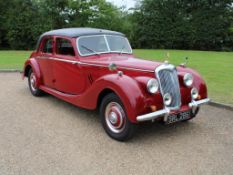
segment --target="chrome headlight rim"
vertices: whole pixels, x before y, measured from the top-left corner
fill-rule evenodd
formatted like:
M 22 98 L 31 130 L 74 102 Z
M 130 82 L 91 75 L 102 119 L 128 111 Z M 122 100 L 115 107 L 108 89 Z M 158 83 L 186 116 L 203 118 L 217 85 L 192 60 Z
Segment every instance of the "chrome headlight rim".
M 192 74 L 190 73 L 186 73 L 183 78 L 183 83 L 184 81 L 185 86 L 190 87 L 193 85 L 193 81 L 194 79 Z
M 191 96 L 193 100 L 196 100 L 198 98 L 199 94 L 198 89 L 194 87 L 195 88 L 192 88 L 191 92 Z
M 164 103 L 167 107 L 168 106 L 171 105 L 172 101 L 172 99 L 171 94 L 167 93 L 166 94 L 165 93 L 163 97 Z
M 158 80 L 154 79 L 156 78 L 150 78 L 152 79 L 148 80 L 147 85 L 147 90 L 150 94 L 154 94 L 158 92 L 159 90 L 159 85 Z

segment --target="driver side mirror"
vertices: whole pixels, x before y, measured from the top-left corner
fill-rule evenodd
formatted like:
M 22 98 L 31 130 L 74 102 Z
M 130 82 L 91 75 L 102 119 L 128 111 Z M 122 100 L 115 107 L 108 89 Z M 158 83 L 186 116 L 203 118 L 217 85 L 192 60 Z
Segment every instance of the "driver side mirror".
M 110 71 L 114 71 L 117 70 L 117 67 L 115 63 L 110 63 L 108 67 Z

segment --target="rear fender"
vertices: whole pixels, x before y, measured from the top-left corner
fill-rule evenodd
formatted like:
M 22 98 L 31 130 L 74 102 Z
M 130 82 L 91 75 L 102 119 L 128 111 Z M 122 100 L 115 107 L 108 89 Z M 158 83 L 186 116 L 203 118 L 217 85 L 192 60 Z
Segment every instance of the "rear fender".
M 23 78 L 27 77 L 28 69 L 29 65 L 31 67 L 36 76 L 37 80 L 37 82 L 36 80 L 37 84 L 38 88 L 41 84 L 42 86 L 42 76 L 39 65 L 36 59 L 35 58 L 31 58 L 25 62 L 23 74 Z

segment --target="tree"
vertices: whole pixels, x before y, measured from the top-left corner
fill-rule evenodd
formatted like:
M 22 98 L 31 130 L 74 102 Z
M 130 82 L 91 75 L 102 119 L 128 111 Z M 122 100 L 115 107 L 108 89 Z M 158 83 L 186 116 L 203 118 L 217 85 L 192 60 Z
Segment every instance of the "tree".
M 7 13 L 9 9 L 12 5 L 12 1 L 10 1 L 0 0 L 0 48 L 4 47 L 4 48 L 8 47 L 7 39 L 6 35 L 7 31 L 6 21 L 7 23 Z
M 127 13 L 121 11 L 116 7 L 110 3 L 103 0 L 88 0 L 90 1 L 82 0 L 12 0 L 11 8 L 4 12 L 3 18 L 6 19 L 6 28 L 0 28 L 0 31 L 3 30 L 7 31 L 2 38 L 6 38 L 7 44 L 13 49 L 29 49 L 33 48 L 39 36 L 43 33 L 50 30 L 67 27 L 93 27 L 119 31 L 130 33 L 130 27 L 127 16 Z M 2 21 L 0 17 L 0 25 Z M 3 40 L 1 38 L 0 42 Z
M 71 1 L 70 11 L 70 15 L 69 26 L 88 27 L 92 27 L 108 29 L 111 30 L 124 31 L 124 27 L 126 27 L 124 22 L 126 19 L 124 18 L 125 16 L 119 9 L 110 3 L 105 1 L 106 0 L 91 0 L 89 1 L 82 0 L 78 1 Z
M 70 7 L 69 6 L 71 1 L 75 2 L 79 2 L 77 1 L 71 0 L 42 0 L 37 3 L 39 7 L 41 16 L 40 16 L 43 21 L 41 22 L 47 22 L 47 23 L 49 26 L 50 30 L 55 29 L 62 28 L 66 26 L 66 21 L 68 20 L 68 16 L 70 11 Z
M 33 48 L 39 36 L 43 33 L 50 30 L 67 27 L 90 27 L 101 28 L 118 31 L 125 33 L 130 40 L 134 48 L 160 48 L 183 49 L 220 50 L 233 50 L 233 0 L 139 0 L 134 10 L 128 11 L 124 8 L 119 8 L 110 3 L 105 0 L 14 0 L 8 1 L 0 0 L 0 48 L 23 49 L 29 49 Z
M 29 49 L 33 48 L 40 32 L 42 30 L 40 21 L 39 12 L 38 6 L 36 5 L 34 1 L 28 0 L 14 0 L 14 2 L 11 7 L 8 11 L 7 16 L 7 21 L 6 25 L 7 29 L 7 39 L 9 44 L 11 48 L 16 49 Z
M 134 13 L 137 22 L 138 21 L 135 34 L 139 40 L 139 47 L 150 48 L 192 49 L 211 50 L 219 50 L 223 48 L 224 42 L 228 38 L 231 22 L 230 18 L 232 15 L 232 0 L 197 0 L 199 1 L 193 0 L 144 0 L 138 11 Z

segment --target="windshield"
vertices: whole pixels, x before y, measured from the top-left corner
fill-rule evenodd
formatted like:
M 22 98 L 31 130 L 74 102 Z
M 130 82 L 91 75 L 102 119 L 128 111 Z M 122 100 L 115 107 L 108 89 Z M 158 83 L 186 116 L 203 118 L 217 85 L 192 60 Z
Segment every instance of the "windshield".
M 127 38 L 123 37 L 124 36 L 106 35 L 95 35 L 91 36 L 83 36 L 78 38 L 77 40 L 77 44 L 78 50 L 81 56 L 85 56 L 90 55 L 105 53 L 126 53 L 131 54 L 132 52 L 132 50 Z

